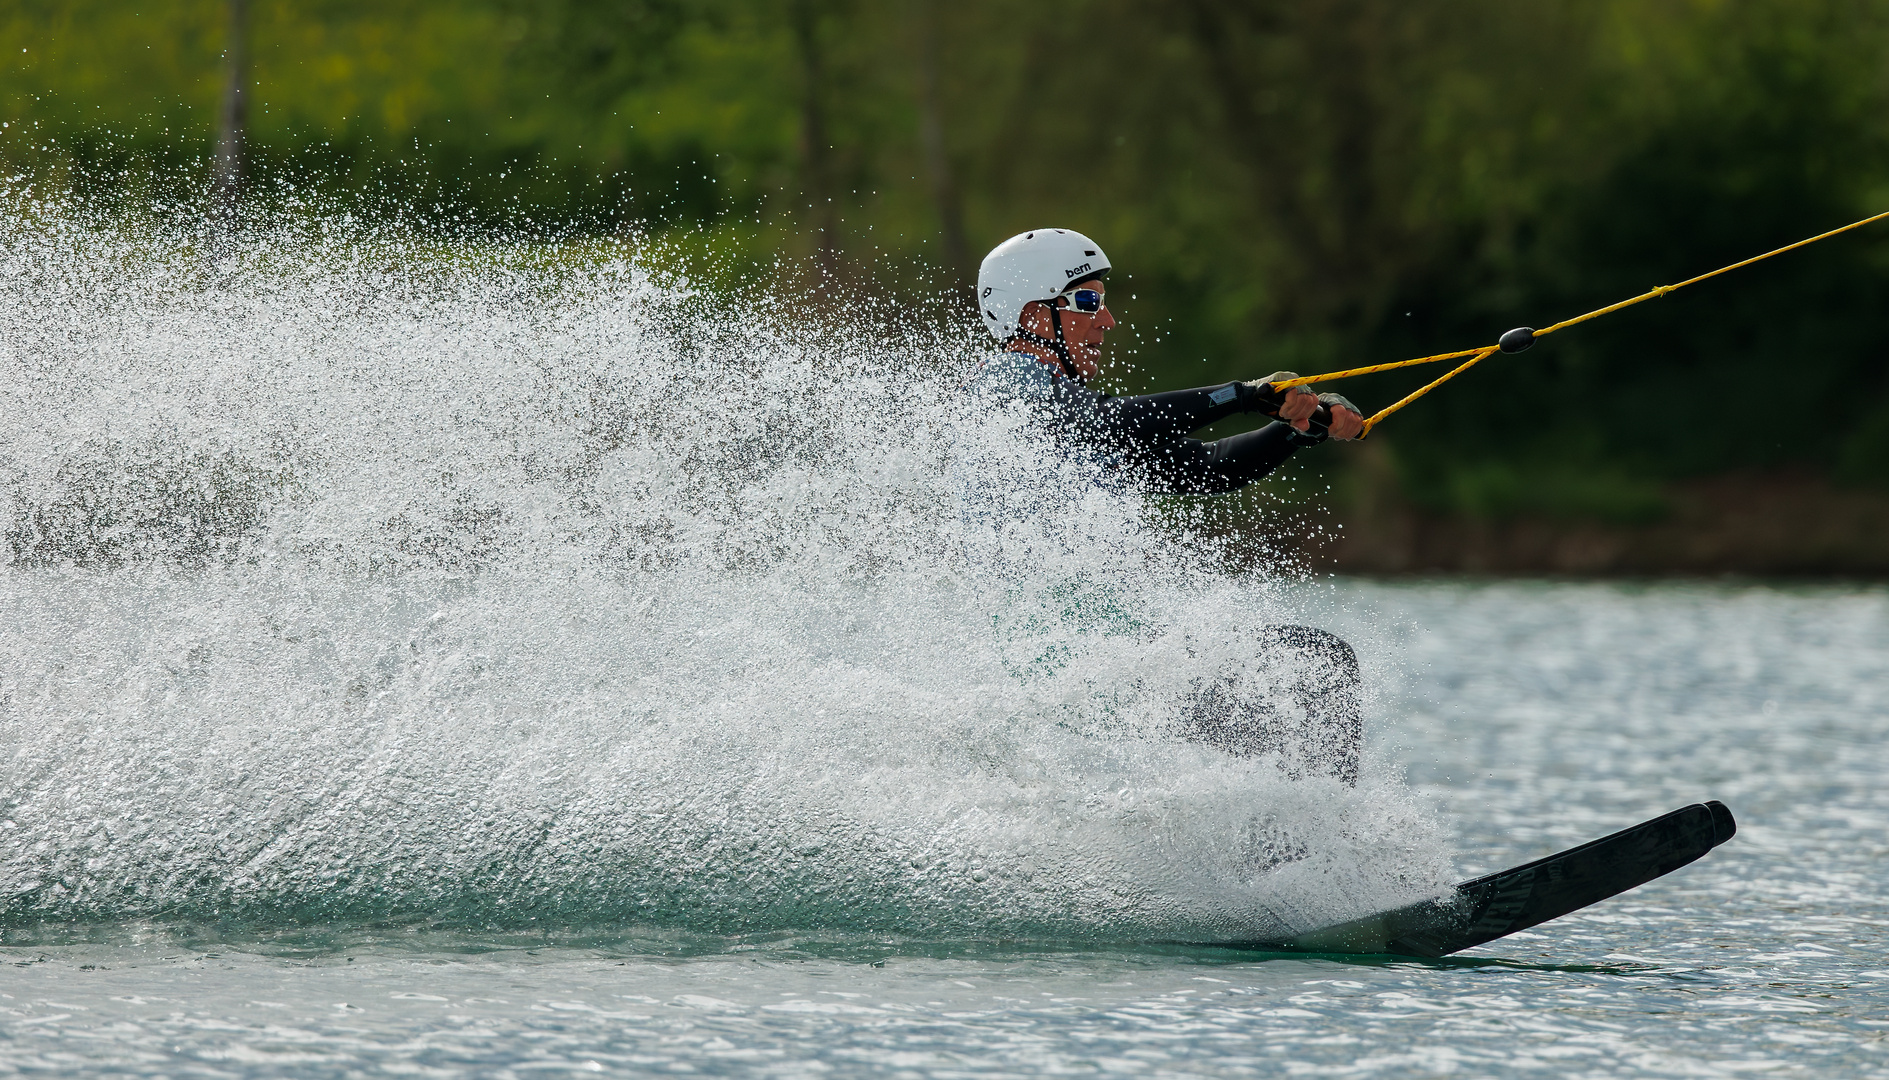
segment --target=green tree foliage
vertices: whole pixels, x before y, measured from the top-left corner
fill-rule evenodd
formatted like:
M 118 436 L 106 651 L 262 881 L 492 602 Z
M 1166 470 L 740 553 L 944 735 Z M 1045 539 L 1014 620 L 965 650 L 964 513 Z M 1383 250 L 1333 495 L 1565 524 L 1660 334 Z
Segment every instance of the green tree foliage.
M 272 179 L 436 207 L 492 226 L 687 232 L 712 248 L 817 257 L 826 271 L 874 288 L 923 290 L 969 279 L 977 253 L 1011 233 L 1054 221 L 1097 235 L 1116 259 L 1123 385 L 1136 388 L 1382 361 L 1487 342 L 1512 324 L 1541 325 L 1889 207 L 1889 0 L 1100 0 L 1042 7 L 984 0 L 296 0 L 252 0 L 254 197 L 282 190 Z M 1569 331 L 1518 357 L 1498 357 L 1384 425 L 1409 493 L 1432 504 L 1484 513 L 1540 510 L 1630 517 L 1655 511 L 1660 482 L 1701 473 L 1789 465 L 1868 484 L 1889 480 L 1889 227 L 1828 243 Z M 224 27 L 222 0 L 16 0 L 0 17 L 0 152 L 13 168 L 79 178 L 192 175 L 209 157 Z M 1435 374 L 1423 369 L 1365 379 L 1343 389 L 1368 407 L 1385 403 Z M 1780 422 L 1783 393 L 1816 402 L 1820 422 Z

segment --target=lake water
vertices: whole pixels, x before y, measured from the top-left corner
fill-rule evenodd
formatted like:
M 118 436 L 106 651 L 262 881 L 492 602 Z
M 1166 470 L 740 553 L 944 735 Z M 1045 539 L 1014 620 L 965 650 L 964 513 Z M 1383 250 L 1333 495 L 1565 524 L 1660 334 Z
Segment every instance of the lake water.
M 187 231 L 0 186 L 0 1047 L 0 1072 L 159 1076 L 617 1073 L 948 1075 L 1889 1075 L 1889 905 L 1883 902 L 1889 592 L 1877 587 L 1308 582 L 1218 503 L 1150 502 L 1053 437 L 1023 408 L 978 403 L 963 389 L 977 341 L 705 292 L 653 252 L 603 240 L 557 247 L 406 233 L 343 213 L 260 227 L 212 270 Z M 1439 963 L 1292 957 L 1168 943 L 1274 939 L 1442 893 L 1450 885 L 1711 797 L 1731 805 L 1741 831 L 1697 864 L 1590 910 Z M 1185 739 L 1184 708 L 1208 690 L 1289 720 L 1299 706 L 1267 695 L 1290 671 L 1255 639 L 1293 622 L 1341 633 L 1363 658 L 1368 743 L 1358 783 Z M 1294 511 L 1262 494 L 1244 505 L 1261 516 Z
M 1884 896 L 1889 810 L 1883 733 L 1889 696 L 1889 592 L 1882 589 L 1344 582 L 1329 590 L 1329 624 L 1357 640 L 1380 692 L 1370 726 L 1375 768 L 1408 772 L 1411 798 L 1443 821 L 1459 874 L 1485 873 L 1707 796 L 1725 800 L 1741 819 L 1738 837 L 1700 862 L 1613 901 L 1449 960 L 1424 963 L 1291 958 L 1178 947 L 1076 947 L 967 938 L 934 942 L 843 932 L 725 937 L 627 932 L 580 937 L 313 928 L 220 940 L 212 932 L 128 926 L 90 932 L 109 943 L 10 945 L 0 982 L 0 1070 L 151 1075 L 544 1074 L 545 1070 L 756 1075 L 1032 1075 L 1036 1074 L 1517 1076 L 1889 1075 L 1889 903 Z

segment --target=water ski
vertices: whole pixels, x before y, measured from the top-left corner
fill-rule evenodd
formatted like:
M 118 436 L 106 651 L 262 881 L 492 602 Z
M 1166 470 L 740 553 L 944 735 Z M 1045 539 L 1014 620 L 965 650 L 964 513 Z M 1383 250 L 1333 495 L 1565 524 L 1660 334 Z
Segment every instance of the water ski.
M 1732 837 L 1737 825 L 1725 804 L 1712 801 L 1688 806 L 1594 841 L 1511 869 L 1459 884 L 1451 895 L 1304 933 L 1285 941 L 1240 943 L 1239 948 L 1326 953 L 1439 957 L 1494 940 L 1597 903 L 1689 864 Z

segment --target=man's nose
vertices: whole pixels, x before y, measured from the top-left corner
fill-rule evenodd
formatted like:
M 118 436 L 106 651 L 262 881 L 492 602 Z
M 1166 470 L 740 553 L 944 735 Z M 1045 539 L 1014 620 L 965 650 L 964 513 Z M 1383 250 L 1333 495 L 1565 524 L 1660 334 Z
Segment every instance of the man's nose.
M 1111 311 L 1104 306 L 1100 312 L 1100 316 L 1097 324 L 1100 329 L 1105 330 L 1114 328 L 1116 324 Z

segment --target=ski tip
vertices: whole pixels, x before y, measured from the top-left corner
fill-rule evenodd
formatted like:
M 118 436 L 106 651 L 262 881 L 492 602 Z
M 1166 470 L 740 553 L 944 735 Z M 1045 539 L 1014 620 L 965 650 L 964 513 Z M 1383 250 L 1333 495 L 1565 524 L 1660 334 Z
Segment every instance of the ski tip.
M 1737 827 L 1733 814 L 1726 805 L 1718 801 L 1714 800 L 1704 803 L 1711 815 L 1714 831 L 1712 843 L 1714 847 L 1724 843 L 1735 835 Z

